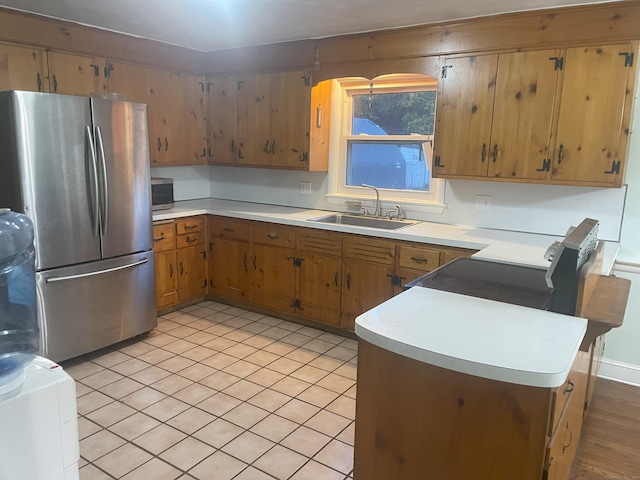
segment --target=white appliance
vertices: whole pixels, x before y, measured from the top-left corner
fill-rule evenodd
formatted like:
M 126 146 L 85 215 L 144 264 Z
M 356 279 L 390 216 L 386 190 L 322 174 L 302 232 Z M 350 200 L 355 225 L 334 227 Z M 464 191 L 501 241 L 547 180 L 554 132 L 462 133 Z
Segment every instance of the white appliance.
M 60 366 L 42 357 L 36 357 L 25 369 L 26 378 L 22 386 L 0 396 L 0 480 L 77 480 L 79 476 L 78 467 L 79 451 L 75 381 Z

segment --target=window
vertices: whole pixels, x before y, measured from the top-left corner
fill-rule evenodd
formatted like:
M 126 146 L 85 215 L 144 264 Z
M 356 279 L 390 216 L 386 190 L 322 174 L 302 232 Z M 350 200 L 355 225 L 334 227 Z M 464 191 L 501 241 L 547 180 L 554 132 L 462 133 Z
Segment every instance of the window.
M 337 81 L 340 103 L 338 118 L 332 119 L 340 126 L 331 139 L 333 149 L 329 180 L 329 201 L 337 202 L 369 198 L 372 191 L 362 187 L 362 183 L 379 187 L 381 199 L 390 208 L 402 203 L 407 209 L 434 211 L 433 206 L 442 211 L 442 181 L 431 179 L 431 169 L 437 82 L 431 77 L 424 75 L 387 75 L 370 81 L 362 79 L 342 79 Z

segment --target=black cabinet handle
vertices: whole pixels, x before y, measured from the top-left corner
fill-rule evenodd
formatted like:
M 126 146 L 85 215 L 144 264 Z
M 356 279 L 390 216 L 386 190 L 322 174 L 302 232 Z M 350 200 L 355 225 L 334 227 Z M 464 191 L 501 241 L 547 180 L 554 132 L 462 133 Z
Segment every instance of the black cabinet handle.
M 279 237 L 279 235 L 277 233 L 273 232 L 269 232 L 267 235 L 268 238 L 273 239 L 278 239 Z
M 53 75 L 53 85 L 54 93 L 57 92 L 57 88 L 58 84 L 57 80 L 56 75 Z
M 245 272 L 248 272 L 247 261 L 247 254 L 244 254 L 243 259 L 243 263 Z
M 237 152 L 236 151 L 235 146 L 235 140 L 232 139 L 231 142 L 230 146 L 232 154 L 233 153 Z
M 484 162 L 485 162 L 487 151 L 487 146 L 485 142 L 482 146 L 481 157 L 481 161 Z
M 275 154 L 276 153 L 275 148 L 275 142 L 276 144 L 275 140 L 272 140 L 271 147 L 271 154 Z
M 269 152 L 269 141 L 267 140 L 264 147 L 263 148 L 263 152 L 268 154 Z
M 157 148 L 159 152 L 162 150 L 162 143 L 160 137 L 157 137 Z
M 183 263 L 181 261 L 180 263 L 180 275 L 183 275 L 184 271 Z
M 351 277 L 350 273 L 348 273 L 346 279 L 346 283 L 347 289 L 350 289 L 351 281 Z
M 572 381 L 570 380 L 569 379 L 567 387 L 563 390 L 563 394 L 571 393 L 574 389 L 575 387 Z
M 497 159 L 498 148 L 497 144 L 494 144 L 493 148 L 492 157 L 492 162 L 495 163 Z
M 411 260 L 415 262 L 420 264 L 424 264 L 428 263 L 428 259 L 419 257 L 410 257 Z
M 42 90 L 42 79 L 40 73 L 37 73 L 36 78 L 37 86 L 37 90 L 40 91 Z
M 206 157 L 207 155 L 206 148 L 203 148 L 202 151 L 202 155 L 201 153 L 200 157 Z
M 338 287 L 339 283 L 338 284 L 339 280 L 339 274 L 336 270 L 334 277 L 334 282 L 336 287 Z
M 162 236 L 158 238 L 154 237 L 153 240 L 155 242 L 160 241 L 165 239 L 164 235 L 162 235 Z
M 213 157 L 211 150 L 211 148 L 208 148 L 208 157 L 211 158 Z
M 559 145 L 558 154 L 558 164 L 562 163 L 562 161 L 564 157 L 564 145 L 562 144 Z
M 167 137 L 165 137 L 164 140 L 165 147 L 165 151 L 168 151 L 169 145 L 169 143 Z
M 171 263 L 169 266 L 169 277 L 172 278 L 173 276 L 173 266 Z

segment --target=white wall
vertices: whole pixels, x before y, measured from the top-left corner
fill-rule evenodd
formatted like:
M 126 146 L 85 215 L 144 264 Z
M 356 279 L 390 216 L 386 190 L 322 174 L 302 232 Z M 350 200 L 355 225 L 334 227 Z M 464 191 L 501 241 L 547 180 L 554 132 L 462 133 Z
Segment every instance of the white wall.
M 211 197 L 209 177 L 209 166 L 195 166 L 173 167 L 155 167 L 151 168 L 151 177 L 166 177 L 174 179 L 174 200 L 178 201 L 183 200 L 206 198 Z
M 569 226 L 576 225 L 586 217 L 600 219 L 600 239 L 619 241 L 624 201 L 626 189 L 591 188 L 484 182 L 456 180 L 447 182 L 445 193 L 446 210 L 441 214 L 429 214 L 408 211 L 410 218 L 442 223 L 558 235 L 564 235 Z M 262 169 L 247 169 L 228 167 L 211 167 L 211 197 L 328 210 L 347 210 L 344 206 L 328 203 L 324 197 L 327 192 L 327 174 L 319 172 L 307 173 Z M 474 210 L 475 194 L 492 195 L 492 209 L 488 212 Z M 299 193 L 302 181 L 311 182 L 311 196 L 306 196 Z

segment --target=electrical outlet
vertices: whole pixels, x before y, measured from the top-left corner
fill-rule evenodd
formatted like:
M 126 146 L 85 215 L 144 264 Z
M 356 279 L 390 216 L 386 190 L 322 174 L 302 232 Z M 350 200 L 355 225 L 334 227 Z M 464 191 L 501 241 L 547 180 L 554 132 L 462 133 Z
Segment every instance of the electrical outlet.
M 301 182 L 300 185 L 300 194 L 303 195 L 311 195 L 311 182 Z
M 475 210 L 478 211 L 490 211 L 491 209 L 491 203 L 492 197 L 488 195 L 476 195 L 475 198 Z

